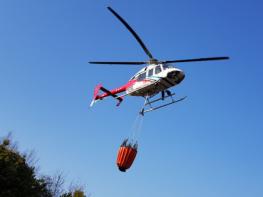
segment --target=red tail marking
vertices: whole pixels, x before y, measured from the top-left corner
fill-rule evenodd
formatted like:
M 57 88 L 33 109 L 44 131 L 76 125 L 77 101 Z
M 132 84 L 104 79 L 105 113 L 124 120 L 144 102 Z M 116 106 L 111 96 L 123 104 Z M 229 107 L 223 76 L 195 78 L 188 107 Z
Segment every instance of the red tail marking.
M 100 96 L 98 95 L 100 88 L 101 90 L 102 84 L 98 84 L 95 88 L 94 90 L 94 94 L 93 99 L 95 100 L 99 99 Z
M 108 90 L 101 85 L 103 84 L 99 84 L 95 87 L 94 92 L 93 99 L 90 106 L 92 106 L 97 100 L 101 100 L 106 97 L 109 96 L 111 96 L 118 100 L 118 101 L 117 105 L 118 107 L 123 100 L 123 96 L 121 97 L 120 98 L 117 94 L 125 91 L 137 81 L 135 80 L 131 80 L 126 84 L 118 88 L 112 90 Z M 104 92 L 104 93 L 99 95 L 99 92 L 100 90 Z

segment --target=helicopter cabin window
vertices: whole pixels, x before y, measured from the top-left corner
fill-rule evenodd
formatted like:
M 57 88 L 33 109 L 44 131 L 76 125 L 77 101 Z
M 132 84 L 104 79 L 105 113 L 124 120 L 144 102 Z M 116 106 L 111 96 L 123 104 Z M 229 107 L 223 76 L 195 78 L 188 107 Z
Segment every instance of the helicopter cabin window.
M 161 72 L 161 66 L 159 65 L 155 67 L 155 74 L 157 74 Z
M 151 77 L 153 74 L 153 69 L 150 69 L 148 72 L 148 77 Z
M 137 80 L 140 81 L 144 80 L 146 77 L 146 72 L 141 73 L 138 77 Z

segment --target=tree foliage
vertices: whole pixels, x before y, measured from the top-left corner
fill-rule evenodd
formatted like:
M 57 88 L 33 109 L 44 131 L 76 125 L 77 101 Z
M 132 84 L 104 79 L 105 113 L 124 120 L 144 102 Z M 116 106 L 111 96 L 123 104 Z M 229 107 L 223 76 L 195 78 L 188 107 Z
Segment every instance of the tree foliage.
M 27 164 L 25 156 L 21 156 L 18 152 L 10 147 L 10 142 L 6 138 L 0 146 L 0 186 L 1 184 L 0 196 L 4 196 L 8 197 L 15 196 L 41 197 L 43 196 L 47 197 L 51 197 L 51 193 L 47 190 L 45 180 L 43 179 L 37 179 L 36 176 L 34 167 Z
M 11 197 L 25 197 L 60 197 L 85 197 L 83 190 L 76 190 L 72 192 L 65 192 L 62 187 L 64 183 L 62 173 L 57 174 L 57 175 L 52 177 L 48 176 L 43 176 L 39 178 L 36 174 L 36 168 L 32 164 L 30 165 L 26 154 L 21 154 L 11 143 L 9 139 L 4 139 L 0 144 L 0 196 Z

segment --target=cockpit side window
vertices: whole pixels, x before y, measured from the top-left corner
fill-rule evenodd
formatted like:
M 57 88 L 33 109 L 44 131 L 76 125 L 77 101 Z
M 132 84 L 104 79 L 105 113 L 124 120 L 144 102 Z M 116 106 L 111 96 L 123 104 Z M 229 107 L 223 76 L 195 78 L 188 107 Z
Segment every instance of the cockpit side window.
M 140 74 L 137 79 L 139 81 L 144 80 L 146 77 L 146 72 L 144 72 Z
M 151 77 L 153 74 L 153 69 L 150 69 L 148 72 L 148 77 Z
M 162 70 L 161 71 L 161 66 L 159 65 L 155 67 L 155 74 L 157 74 L 161 72 Z

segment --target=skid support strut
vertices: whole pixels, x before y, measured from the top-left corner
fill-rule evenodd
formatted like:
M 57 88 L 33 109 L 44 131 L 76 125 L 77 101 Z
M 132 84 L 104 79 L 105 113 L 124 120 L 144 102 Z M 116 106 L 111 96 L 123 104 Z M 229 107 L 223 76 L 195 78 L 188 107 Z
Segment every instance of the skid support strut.
M 145 113 L 153 111 L 167 106 L 181 101 L 185 99 L 186 97 L 187 96 L 178 99 L 174 99 L 173 96 L 176 94 L 169 91 L 167 92 L 166 90 L 167 95 L 163 95 L 165 94 L 163 92 L 161 96 L 162 97 L 152 100 L 149 99 L 153 97 L 147 96 L 144 97 L 145 101 L 143 106 L 140 112 L 138 113 L 141 114 L 143 117 Z M 171 99 L 171 101 L 167 103 L 160 105 L 159 105 L 155 107 L 152 106 L 153 103 L 158 103 L 163 101 L 168 98 L 169 96 Z

